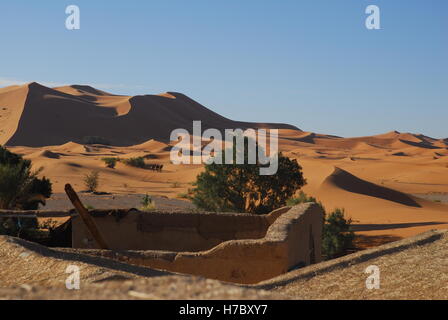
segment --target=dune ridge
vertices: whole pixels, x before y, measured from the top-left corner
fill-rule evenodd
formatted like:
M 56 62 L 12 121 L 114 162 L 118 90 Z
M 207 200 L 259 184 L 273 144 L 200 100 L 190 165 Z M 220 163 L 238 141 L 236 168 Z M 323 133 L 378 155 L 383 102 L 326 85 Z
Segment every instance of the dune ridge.
M 119 146 L 129 146 L 143 143 L 151 139 L 155 139 L 167 142 L 173 129 L 182 128 L 192 131 L 192 124 L 194 120 L 200 120 L 204 130 L 208 128 L 215 128 L 220 130 L 238 128 L 282 128 L 301 131 L 295 127 L 287 124 L 251 123 L 230 120 L 212 111 L 181 93 L 169 92 L 163 95 L 118 96 L 87 86 L 78 85 L 54 88 L 49 88 L 34 82 L 23 86 L 1 89 L 0 94 L 0 105 L 14 111 L 11 115 L 4 112 L 0 114 L 8 126 L 0 137 L 0 145 L 38 147 L 63 144 L 70 141 L 81 143 L 93 137 L 112 145 Z
M 323 183 L 323 187 L 330 186 L 335 187 L 350 192 L 383 199 L 408 206 L 417 207 L 421 207 L 420 205 L 413 197 L 398 191 L 392 189 L 377 185 L 359 178 L 352 174 L 336 166 L 334 171 L 331 175 L 327 177 Z
M 403 133 L 396 131 L 370 136 L 348 138 L 302 130 L 287 124 L 253 123 L 234 121 L 221 116 L 183 94 L 172 92 L 155 95 L 130 96 L 116 95 L 84 85 L 77 85 L 54 88 L 48 88 L 37 83 L 31 83 L 23 86 L 13 86 L 0 89 L 0 144 L 6 144 L 8 148 L 32 161 L 35 168 L 45 168 L 41 173 L 52 180 L 54 192 L 63 194 L 65 183 L 70 181 L 76 190 L 83 190 L 83 175 L 92 170 L 100 171 L 101 181 L 101 191 L 119 194 L 150 194 L 174 198 L 186 196 L 198 174 L 204 170 L 203 165 L 173 165 L 170 160 L 170 151 L 173 143 L 168 140 L 172 129 L 183 128 L 192 131 L 192 120 L 202 120 L 202 130 L 209 128 L 279 128 L 279 150 L 289 157 L 299 160 L 308 183 L 302 190 L 322 201 L 328 212 L 337 207 L 346 209 L 347 215 L 353 219 L 360 234 L 367 236 L 407 237 L 434 228 L 448 228 L 448 204 L 423 199 L 420 195 L 448 195 L 448 139 L 437 139 L 418 133 Z M 117 157 L 124 159 L 143 157 L 148 164 L 164 165 L 161 172 L 128 166 L 123 162 L 118 162 L 115 168 L 106 168 L 103 157 Z

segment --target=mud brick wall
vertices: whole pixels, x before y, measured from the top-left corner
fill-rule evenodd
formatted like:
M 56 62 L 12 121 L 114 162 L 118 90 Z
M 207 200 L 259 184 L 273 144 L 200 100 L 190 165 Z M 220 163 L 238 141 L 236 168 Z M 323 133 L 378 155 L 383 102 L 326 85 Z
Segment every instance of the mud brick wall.
M 166 223 L 163 229 L 169 234 L 165 236 L 158 235 L 160 241 L 158 250 L 125 250 L 117 252 L 116 250 L 84 250 L 91 254 L 106 257 L 132 264 L 170 271 L 191 274 L 224 281 L 246 284 L 252 284 L 272 278 L 297 268 L 321 261 L 321 245 L 323 214 L 322 209 L 314 203 L 279 209 L 266 216 L 234 215 L 230 214 L 194 214 L 181 216 L 160 215 L 158 222 L 149 225 L 152 227 L 139 225 L 138 213 L 126 222 L 129 233 L 125 236 L 112 222 L 102 225 L 100 230 L 105 236 L 107 241 L 120 239 L 127 244 L 134 244 L 132 238 L 140 238 L 142 233 L 161 232 L 160 224 Z M 74 230 L 74 239 L 79 240 L 78 233 L 83 237 L 87 237 L 85 230 L 80 233 L 81 224 L 75 218 Z M 141 228 L 136 237 L 132 232 Z M 150 219 L 149 215 L 142 220 Z M 153 246 L 147 243 L 143 246 Z M 104 218 L 95 218 L 99 221 Z M 173 221 L 180 222 L 175 225 Z
M 111 250 L 159 250 L 179 252 L 186 251 L 201 251 L 210 249 L 225 241 L 240 239 L 258 239 L 264 237 L 273 220 L 280 215 L 278 211 L 266 216 L 229 213 L 193 213 L 171 212 L 143 212 L 136 210 L 93 210 L 89 212 L 94 218 L 99 230 Z M 80 248 L 89 249 L 98 248 L 96 243 L 79 216 L 72 217 L 73 234 L 72 238 L 73 248 Z

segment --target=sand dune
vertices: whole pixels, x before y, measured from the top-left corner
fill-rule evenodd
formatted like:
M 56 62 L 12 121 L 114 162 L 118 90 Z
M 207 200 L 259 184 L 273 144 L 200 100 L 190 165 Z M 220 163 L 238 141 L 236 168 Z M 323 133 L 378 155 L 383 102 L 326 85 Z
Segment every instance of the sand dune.
M 202 165 L 171 165 L 169 135 L 173 129 L 180 128 L 191 130 L 192 120 L 202 120 L 203 128 L 279 128 L 279 149 L 289 157 L 297 159 L 301 165 L 308 183 L 303 190 L 323 202 L 328 211 L 336 207 L 345 208 L 348 215 L 353 218 L 359 234 L 366 236 L 407 237 L 434 228 L 446 228 L 448 223 L 448 204 L 424 200 L 414 195 L 435 193 L 448 196 L 448 139 L 435 139 L 422 134 L 404 133 L 393 131 L 372 136 L 349 138 L 311 132 L 304 132 L 291 125 L 239 122 L 230 120 L 219 115 L 182 94 L 171 92 L 164 94 L 131 97 L 111 94 L 88 86 L 68 86 L 51 89 L 35 83 L 22 86 L 14 86 L 0 89 L 0 144 L 7 144 L 10 149 L 32 160 L 35 168 L 44 167 L 42 174 L 50 178 L 55 192 L 63 192 L 65 183 L 69 182 L 79 191 L 84 189 L 83 175 L 92 170 L 100 171 L 100 189 L 105 192 L 151 194 L 176 198 L 188 192 L 197 176 L 203 169 Z M 134 157 L 144 157 L 147 163 L 164 164 L 162 172 L 130 167 L 120 162 L 114 169 L 107 168 L 101 159 L 105 157 L 119 157 L 123 159 Z
M 171 150 L 171 146 L 165 143 L 160 142 L 153 139 L 151 139 L 141 144 L 133 146 L 132 148 L 138 149 L 140 150 L 144 150 L 156 153 L 169 151 Z
M 51 89 L 36 83 L 31 83 L 25 86 L 3 89 L 0 93 L 0 106 L 13 111 L 1 113 L 1 118 L 9 127 L 2 126 L 4 132 L 0 136 L 0 144 L 15 146 L 31 146 L 38 147 L 63 144 L 72 141 L 80 143 L 90 140 L 105 141 L 112 145 L 119 146 L 129 146 L 139 144 L 151 139 L 156 139 L 160 141 L 168 141 L 171 133 L 174 129 L 183 128 L 192 131 L 192 121 L 201 120 L 204 129 L 209 128 L 225 129 L 230 128 L 281 128 L 297 130 L 293 125 L 237 122 L 223 117 L 201 105 L 183 94 L 170 92 L 169 96 L 151 95 L 129 97 L 117 96 L 86 86 L 74 86 Z
M 18 129 L 19 124 L 25 105 L 26 98 L 29 90 L 27 86 L 14 86 L 0 89 L 0 144 L 4 144 L 11 139 L 11 138 Z
M 55 146 L 51 149 L 54 151 L 59 151 L 73 153 L 83 153 L 88 151 L 87 147 L 81 144 L 76 143 L 71 141 L 59 146 Z
M 57 153 L 47 150 L 43 149 L 45 150 L 39 151 L 35 152 L 37 153 L 31 153 L 33 154 L 29 155 L 29 158 L 42 158 L 55 159 L 59 159 L 60 157 L 61 156 Z
M 53 88 L 58 91 L 66 93 L 71 95 L 75 95 L 79 96 L 80 95 L 105 96 L 116 96 L 114 95 L 104 91 L 99 90 L 90 86 L 82 85 L 73 85 L 71 86 L 67 86 L 57 87 Z
M 323 187 L 329 186 L 336 187 L 343 190 L 354 193 L 361 194 L 371 197 L 374 197 L 394 202 L 408 206 L 417 207 L 421 207 L 413 197 L 389 188 L 383 187 L 361 179 L 340 168 L 336 167 L 333 173 L 324 180 Z

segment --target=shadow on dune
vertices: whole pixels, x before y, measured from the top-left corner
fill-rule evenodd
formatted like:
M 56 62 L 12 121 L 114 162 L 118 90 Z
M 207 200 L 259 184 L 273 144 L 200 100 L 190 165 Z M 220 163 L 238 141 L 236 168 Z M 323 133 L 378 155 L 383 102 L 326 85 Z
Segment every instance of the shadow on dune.
M 420 142 L 415 142 L 407 140 L 399 139 L 400 142 L 407 144 L 411 146 L 428 149 L 439 149 L 441 148 L 432 145 L 427 142 L 424 141 Z
M 287 124 L 242 122 L 229 119 L 222 116 L 190 98 L 180 93 L 168 92 L 169 96 L 149 95 L 129 97 L 112 95 L 88 86 L 71 86 L 70 90 L 64 89 L 60 91 L 35 83 L 26 84 L 27 90 L 23 90 L 17 93 L 25 101 L 21 113 L 16 116 L 17 126 L 5 139 L 4 145 L 37 147 L 62 145 L 71 141 L 81 144 L 90 144 L 85 142 L 91 138 L 97 139 L 108 143 L 95 142 L 117 146 L 132 146 L 144 143 L 151 139 L 155 139 L 163 142 L 170 142 L 171 131 L 182 127 L 191 133 L 193 129 L 193 121 L 201 120 L 203 131 L 210 128 L 215 128 L 222 132 L 226 129 L 248 128 L 259 129 L 289 129 L 301 132 L 297 127 Z M 119 113 L 118 109 L 124 101 L 131 106 L 127 113 Z M 106 103 L 100 97 L 108 97 Z M 113 97 L 121 98 L 114 101 Z
M 356 235 L 354 242 L 355 247 L 357 250 L 361 250 L 379 246 L 389 243 L 401 240 L 404 238 L 398 236 L 390 235 L 384 234 L 386 235 Z
M 352 230 L 356 232 L 364 231 L 383 230 L 384 230 L 407 228 L 425 226 L 435 225 L 448 224 L 445 222 L 441 222 L 433 221 L 435 222 L 431 222 L 409 223 L 387 224 L 352 224 Z
M 350 192 L 383 199 L 408 206 L 417 207 L 421 207 L 421 205 L 415 201 L 413 197 L 404 193 L 395 190 L 380 186 L 370 182 L 363 180 L 344 170 L 337 167 L 336 166 L 334 171 L 331 175 L 327 177 L 324 183 L 335 186 L 343 190 Z

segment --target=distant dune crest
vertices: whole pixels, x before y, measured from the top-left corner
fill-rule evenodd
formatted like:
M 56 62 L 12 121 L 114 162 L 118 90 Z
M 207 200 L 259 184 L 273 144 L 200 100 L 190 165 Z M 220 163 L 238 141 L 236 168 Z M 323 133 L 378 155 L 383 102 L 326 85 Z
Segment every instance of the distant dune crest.
M 290 129 L 300 132 L 295 126 L 284 124 L 254 123 L 234 121 L 221 116 L 182 94 L 171 92 L 158 95 L 130 96 L 114 95 L 88 86 L 76 85 L 53 88 L 49 88 L 34 82 L 26 85 L 9 87 L 0 89 L 0 144 L 12 146 L 22 146 L 39 147 L 51 145 L 60 145 L 72 141 L 78 143 L 95 142 L 95 138 L 102 144 L 109 144 L 117 146 L 129 146 L 143 143 L 151 139 L 168 142 L 171 132 L 178 128 L 191 129 L 194 120 L 201 120 L 204 129 L 213 128 L 221 130 L 239 128 L 265 128 Z
M 228 119 L 216 113 L 181 93 L 169 92 L 156 95 L 126 96 L 113 94 L 85 85 L 75 85 L 50 88 L 34 82 L 21 86 L 13 86 L 0 89 L 0 145 L 38 147 L 54 145 L 63 145 L 70 142 L 78 144 L 98 144 L 120 146 L 141 145 L 147 143 L 154 144 L 151 140 L 165 143 L 169 143 L 170 134 L 174 129 L 183 128 L 191 131 L 193 121 L 201 120 L 203 129 L 214 128 L 221 130 L 240 128 L 244 129 L 251 128 L 280 129 L 280 139 L 316 147 L 369 152 L 388 152 L 393 155 L 426 154 L 438 157 L 445 155 L 448 147 L 448 139 L 436 139 L 420 134 L 402 133 L 397 131 L 371 136 L 348 138 L 302 131 L 294 126 L 286 124 L 240 122 Z M 160 150 L 167 148 L 160 146 Z

